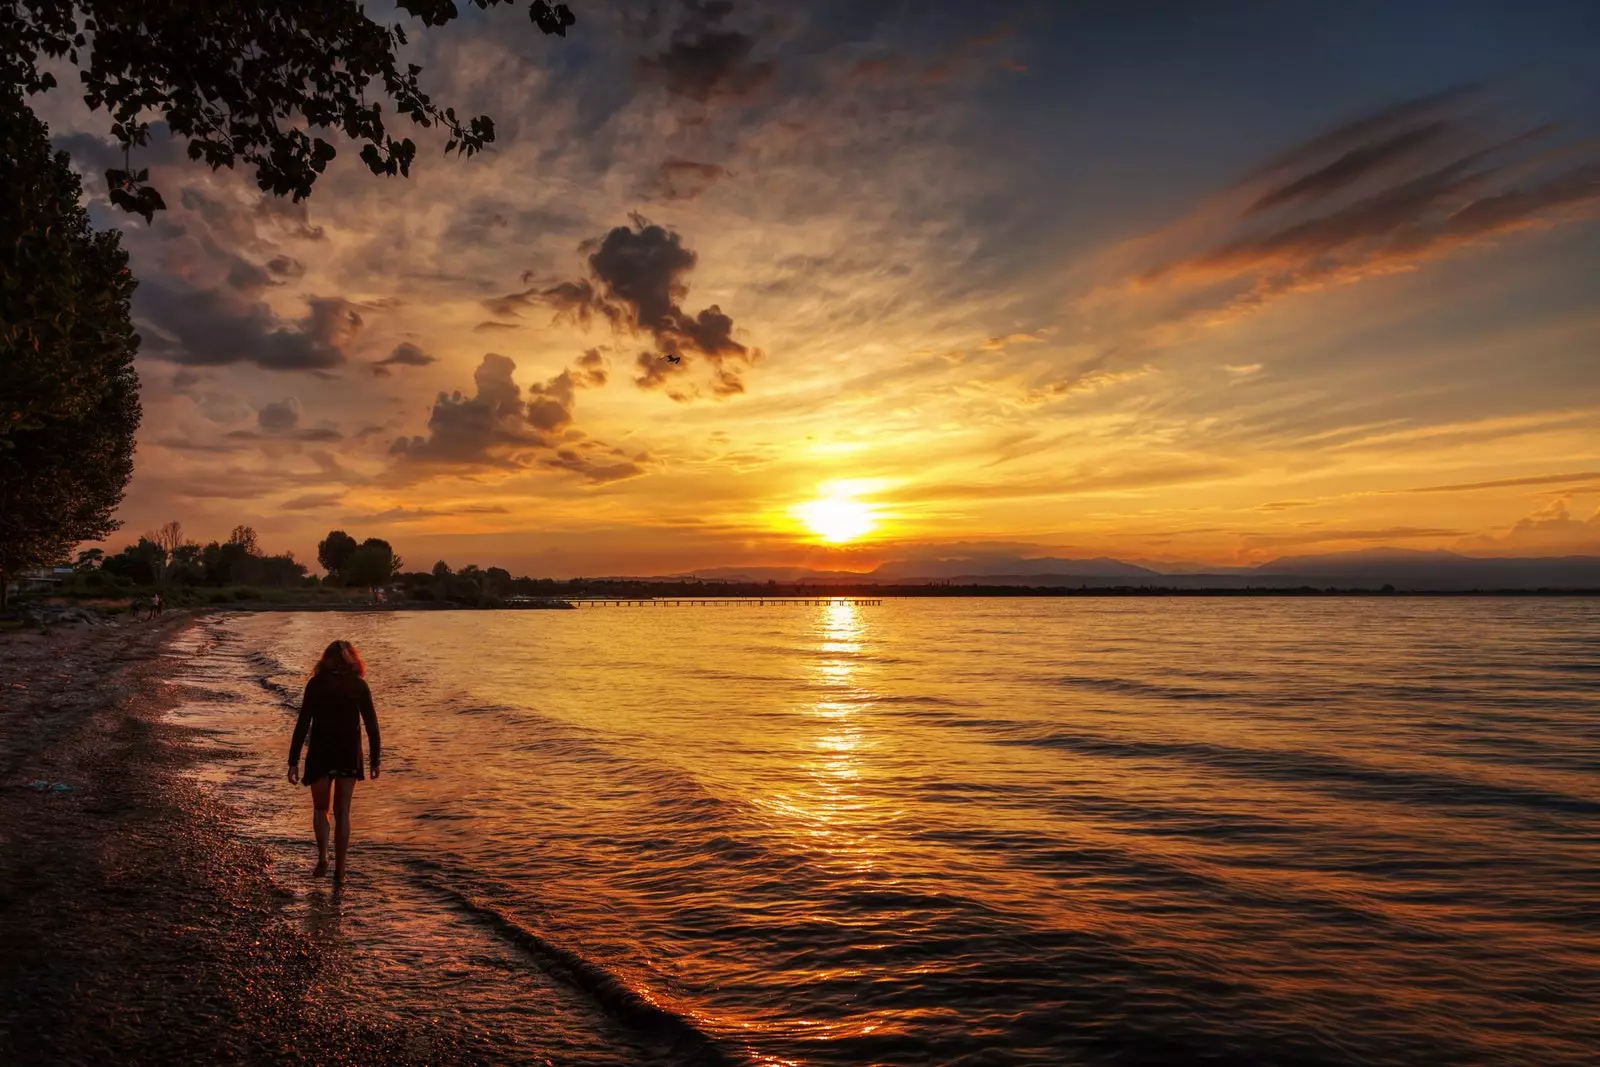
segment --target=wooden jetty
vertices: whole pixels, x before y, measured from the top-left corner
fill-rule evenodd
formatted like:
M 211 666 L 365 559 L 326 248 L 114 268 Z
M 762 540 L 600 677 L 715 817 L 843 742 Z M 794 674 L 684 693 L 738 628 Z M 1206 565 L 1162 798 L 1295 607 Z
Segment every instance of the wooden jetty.
M 847 604 L 853 606 L 880 606 L 883 599 L 846 597 L 723 597 L 610 598 L 606 597 L 586 598 L 568 597 L 567 602 L 577 608 L 672 606 L 676 607 L 697 606 L 773 606 L 796 605 L 827 606 L 838 604 Z

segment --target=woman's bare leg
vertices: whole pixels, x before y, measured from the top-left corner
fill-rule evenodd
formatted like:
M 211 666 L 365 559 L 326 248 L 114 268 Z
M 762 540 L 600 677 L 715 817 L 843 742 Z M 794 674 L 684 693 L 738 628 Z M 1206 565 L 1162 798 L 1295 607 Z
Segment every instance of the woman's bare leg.
M 353 778 L 339 778 L 334 781 L 335 852 L 335 881 L 342 881 L 345 875 L 346 859 L 350 835 L 350 812 L 353 793 L 357 780 Z
M 312 784 L 310 788 L 313 806 L 313 826 L 318 849 L 318 861 L 313 872 L 313 877 L 320 877 L 326 873 L 329 830 L 328 821 L 333 782 L 328 777 Z

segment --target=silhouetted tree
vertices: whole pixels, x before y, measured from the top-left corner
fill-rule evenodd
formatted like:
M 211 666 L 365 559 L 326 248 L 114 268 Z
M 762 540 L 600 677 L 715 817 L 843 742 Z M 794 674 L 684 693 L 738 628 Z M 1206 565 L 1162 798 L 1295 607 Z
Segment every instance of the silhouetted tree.
M 256 532 L 252 527 L 245 525 L 236 525 L 231 532 L 228 543 L 240 546 L 248 556 L 261 556 Z
M 488 590 L 497 596 L 509 596 L 512 590 L 512 577 L 508 571 L 502 568 L 491 566 L 484 573 L 485 583 Z
M 17 89 L 0 83 L 0 607 L 4 606 L 6 584 L 18 570 L 64 561 L 77 542 L 102 539 L 119 525 L 112 517 L 132 471 L 133 436 L 141 417 L 133 359 L 138 343 L 128 311 L 133 284 L 118 232 L 94 232 L 79 201 L 81 186 L 64 153 L 51 154 L 46 128 L 24 107 Z M 7 40 L 9 14 L 0 14 L 0 41 Z
M 494 124 L 489 117 L 458 118 L 453 108 L 439 106 L 419 87 L 420 66 L 400 61 L 396 50 L 407 43 L 404 29 L 375 21 L 358 0 L 16 0 L 0 6 L 0 91 L 37 93 L 57 84 L 39 60 L 64 58 L 80 69 L 86 103 L 109 111 L 111 133 L 126 149 L 147 143 L 150 115 L 161 115 L 174 133 L 188 140 L 188 157 L 216 167 L 252 164 L 261 189 L 302 200 L 337 152 L 333 144 L 311 131 L 334 130 L 363 145 L 360 158 L 375 175 L 407 175 L 416 150 L 410 138 L 395 139 L 384 123 L 384 107 L 422 127 L 441 125 L 448 133 L 446 151 L 472 155 L 494 140 Z M 126 164 L 106 173 L 114 204 L 149 218 L 165 205 L 143 171 Z M 542 33 L 563 35 L 575 20 L 567 5 L 530 0 L 529 18 Z M 398 0 L 398 6 L 432 28 L 452 21 L 460 14 L 454 0 Z M 485 10 L 512 0 L 470 0 Z
M 142 536 L 136 544 L 127 546 L 115 555 L 106 557 L 100 566 L 103 571 L 132 582 L 144 583 L 152 581 L 155 575 L 159 575 L 166 559 L 159 546 Z
M 375 588 L 388 582 L 402 569 L 403 561 L 394 552 L 388 542 L 377 538 L 370 538 L 362 543 L 360 547 L 346 559 L 342 573 L 347 584 Z
M 435 563 L 431 571 L 434 578 L 438 579 L 442 579 L 450 577 L 452 573 L 451 569 L 446 562 L 441 560 Z
M 336 577 L 340 576 L 346 561 L 360 546 L 352 536 L 341 530 L 332 530 L 318 545 L 318 562 L 330 576 Z
M 295 560 L 292 552 L 287 552 L 281 555 L 262 557 L 261 562 L 262 579 L 263 584 L 278 587 L 291 587 L 300 584 L 307 574 L 307 567 Z

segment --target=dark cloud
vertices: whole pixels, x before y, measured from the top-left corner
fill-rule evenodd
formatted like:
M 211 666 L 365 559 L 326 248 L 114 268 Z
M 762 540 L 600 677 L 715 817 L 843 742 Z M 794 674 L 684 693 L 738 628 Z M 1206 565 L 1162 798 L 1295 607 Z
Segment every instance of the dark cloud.
M 633 225 L 613 228 L 589 256 L 589 266 L 610 320 L 634 331 L 652 333 L 658 351 L 639 355 L 635 383 L 643 388 L 657 388 L 689 367 L 691 352 L 705 356 L 713 369 L 715 395 L 724 396 L 744 391 L 740 372 L 755 356 L 732 337 L 733 321 L 715 305 L 691 316 L 678 303 L 688 294 L 685 277 L 697 263 L 696 253 L 684 246 L 678 234 L 635 217 Z
M 719 180 L 728 176 L 728 171 L 719 165 L 682 159 L 671 159 L 659 165 L 655 193 L 665 200 L 689 200 L 698 197 Z
M 602 387 L 608 382 L 607 363 L 599 348 L 589 348 L 575 362 L 578 384 L 589 387 Z
M 303 275 L 305 267 L 297 260 L 285 254 L 271 257 L 265 264 L 258 264 L 241 257 L 234 257 L 226 275 L 226 283 L 233 288 L 245 293 L 257 293 L 269 287 L 280 286 Z
M 626 460 L 615 462 L 597 462 L 571 449 L 556 449 L 555 454 L 540 460 L 543 466 L 553 469 L 564 470 L 578 474 L 593 484 L 604 484 L 643 475 L 647 470 L 637 462 Z
M 659 353 L 643 350 L 637 356 L 635 362 L 636 375 L 633 380 L 638 387 L 645 389 L 668 389 L 668 395 L 675 400 L 686 401 L 693 398 L 693 394 L 677 388 L 668 388 L 674 381 L 682 376 L 687 369 L 684 363 L 672 363 Z
M 234 288 L 245 291 L 257 291 L 266 287 L 273 283 L 273 277 L 265 268 L 243 259 L 239 259 L 234 262 L 227 275 L 227 283 Z
M 638 66 L 642 76 L 661 82 L 669 92 L 704 103 L 719 98 L 736 100 L 748 97 L 767 84 L 776 72 L 771 60 L 753 60 L 756 42 L 752 35 L 724 26 L 724 21 L 735 9 L 729 0 L 682 0 L 683 18 L 672 31 L 667 48 L 653 56 L 640 58 Z
M 1352 148 L 1328 163 L 1264 193 L 1248 208 L 1246 214 L 1252 214 L 1297 199 L 1311 200 L 1326 196 L 1392 164 L 1412 156 L 1441 137 L 1452 126 L 1447 120 L 1436 120 L 1423 125 L 1403 130 L 1386 139 Z
M 1284 294 L 1406 270 L 1509 232 L 1558 223 L 1600 209 L 1600 166 L 1588 144 L 1543 145 L 1556 131 L 1540 125 L 1513 136 L 1496 136 L 1482 121 L 1445 113 L 1473 90 L 1452 90 L 1406 102 L 1322 134 L 1257 170 L 1244 219 L 1272 218 L 1270 225 L 1253 225 L 1207 249 L 1172 257 L 1136 275 L 1136 292 L 1163 283 L 1193 286 L 1194 296 L 1180 305 L 1175 318 L 1213 326 L 1230 316 L 1250 314 Z
M 538 431 L 548 434 L 564 429 L 571 424 L 575 387 L 571 374 L 564 370 L 544 384 L 530 386 L 526 412 L 527 421 Z
M 1475 491 L 1488 489 L 1567 484 L 1600 480 L 1600 472 L 1589 472 L 1536 475 L 1467 483 L 1436 485 L 1396 491 L 1406 493 L 1438 493 Z
M 374 513 L 345 516 L 344 521 L 351 523 L 396 523 L 473 514 L 509 514 L 509 509 L 501 505 L 481 504 L 450 508 L 416 508 L 396 507 Z
M 1465 100 L 1479 94 L 1484 88 L 1483 83 L 1469 83 L 1422 95 L 1379 108 L 1321 132 L 1268 160 L 1247 175 L 1245 182 L 1254 182 L 1286 169 L 1302 168 L 1333 157 L 1357 151 L 1390 137 L 1396 130 L 1436 119 L 1456 108 Z
M 439 393 L 429 418 L 427 436 L 398 437 L 391 446 L 390 454 L 405 462 L 462 467 L 517 467 L 516 455 L 543 442 L 526 428 L 521 390 L 512 379 L 515 363 L 505 356 L 489 352 L 474 373 L 476 394 L 467 398 L 458 391 L 451 394 Z
M 281 509 L 293 511 L 318 510 L 336 506 L 342 502 L 344 494 L 337 492 L 317 493 L 304 494 L 290 499 L 278 505 Z
M 266 264 L 266 269 L 274 278 L 285 279 L 296 279 L 302 276 L 305 270 L 303 263 L 293 257 L 280 254 L 268 260 Z
M 1308 545 L 1332 542 L 1386 542 L 1398 540 L 1463 537 L 1463 531 L 1447 528 L 1403 526 L 1392 526 L 1379 529 L 1326 529 L 1292 533 L 1244 533 L 1240 535 L 1245 546 L 1251 548 L 1273 548 Z
M 375 361 L 372 365 L 373 374 L 385 377 L 391 373 L 388 368 L 395 366 L 421 367 L 437 362 L 437 358 L 425 352 L 417 346 L 409 342 L 400 342 L 385 359 Z
M 704 357 L 712 369 L 712 395 L 727 396 L 745 391 L 741 373 L 760 356 L 733 338 L 734 321 L 715 304 L 691 315 L 680 304 L 689 291 L 685 279 L 699 261 L 695 252 L 684 245 L 679 234 L 634 215 L 631 226 L 616 226 L 603 237 L 579 246 L 588 253 L 589 278 L 531 285 L 528 289 L 483 302 L 496 315 L 516 316 L 519 310 L 540 303 L 555 308 L 557 316 L 587 326 L 599 315 L 620 331 L 651 334 L 657 349 L 639 355 L 635 383 L 644 389 L 662 387 L 688 370 L 695 355 Z M 689 399 L 692 392 L 677 392 L 674 399 Z
M 611 481 L 645 472 L 638 460 L 628 463 L 593 463 L 567 446 L 570 441 L 584 440 L 585 435 L 573 427 L 575 399 L 578 389 L 606 384 L 605 361 L 598 349 L 590 349 L 570 368 L 528 388 L 525 396 L 512 377 L 516 365 L 509 358 L 492 353 L 485 356 L 475 375 L 477 391 L 474 397 L 439 394 L 429 421 L 427 435 L 397 438 L 389 450 L 398 462 L 429 464 L 467 470 L 479 468 L 521 469 L 533 464 L 580 474 L 594 483 Z M 604 447 L 603 443 L 585 441 L 584 447 Z
M 588 258 L 589 267 L 609 299 L 622 304 L 631 312 L 631 322 L 639 328 L 659 334 L 671 331 L 681 314 L 677 302 L 688 294 L 683 277 L 697 264 L 697 255 L 683 245 L 679 234 L 635 217 L 634 226 L 618 226 L 608 232 Z
M 281 401 L 271 402 L 261 407 L 258 412 L 257 421 L 261 430 L 270 433 L 286 432 L 293 429 L 298 425 L 301 414 L 301 404 L 295 396 Z
M 136 292 L 136 311 L 155 328 L 144 335 L 144 349 L 160 359 L 191 366 L 216 366 L 251 362 L 265 369 L 285 371 L 327 370 L 346 362 L 345 351 L 364 323 L 349 301 L 335 297 L 311 297 L 306 317 L 295 321 L 280 320 L 265 303 L 242 298 L 221 290 L 178 288 L 161 281 L 145 281 Z

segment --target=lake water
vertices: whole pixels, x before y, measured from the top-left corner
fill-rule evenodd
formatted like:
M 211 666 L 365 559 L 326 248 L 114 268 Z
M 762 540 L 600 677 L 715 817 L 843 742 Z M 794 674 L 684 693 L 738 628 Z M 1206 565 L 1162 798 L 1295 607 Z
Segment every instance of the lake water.
M 325 994 L 354 999 L 399 1023 L 440 1017 L 482 1035 L 505 1061 L 591 1064 L 1589 1064 L 1600 1052 L 1600 601 L 1579 599 L 1066 599 L 889 600 L 878 605 L 659 607 L 568 611 L 232 615 L 205 619 L 182 642 L 194 696 L 177 718 L 219 731 L 234 754 L 209 771 L 269 846 L 294 919 L 331 946 Z M 384 776 L 356 788 L 351 886 L 337 900 L 307 876 L 313 859 L 306 792 L 282 778 L 300 688 L 323 645 L 346 636 L 364 653 L 383 729 Z

